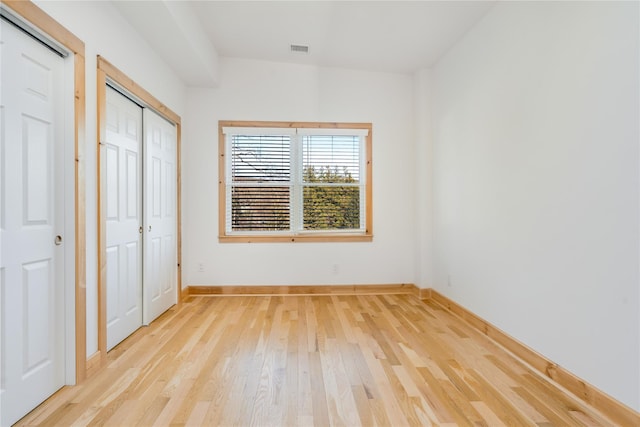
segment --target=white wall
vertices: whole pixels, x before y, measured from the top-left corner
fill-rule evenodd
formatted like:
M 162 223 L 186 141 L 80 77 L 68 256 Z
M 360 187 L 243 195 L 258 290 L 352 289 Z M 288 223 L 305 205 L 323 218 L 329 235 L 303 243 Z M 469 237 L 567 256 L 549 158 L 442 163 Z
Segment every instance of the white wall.
M 415 154 L 414 159 L 416 190 L 414 195 L 416 209 L 414 243 L 414 252 L 415 266 L 414 283 L 421 288 L 431 288 L 434 281 L 433 246 L 433 164 L 432 102 L 433 79 L 431 70 L 423 69 L 414 73 L 414 112 L 415 144 Z
M 184 130 L 189 145 L 184 147 L 183 170 L 183 285 L 285 285 L 413 283 L 414 273 L 413 245 L 414 219 L 412 77 L 407 75 L 376 73 L 309 66 L 223 58 L 220 70 L 220 87 L 216 89 L 190 89 Z M 217 163 L 218 147 L 217 120 L 253 120 L 373 122 L 373 243 L 259 243 L 247 244 L 218 242 L 218 178 Z M 198 272 L 199 263 L 203 264 L 205 272 Z
M 639 226 L 639 16 L 638 3 L 506 2 L 498 3 L 434 68 L 434 146 L 435 288 L 589 382 L 635 409 L 640 409 Z
M 96 196 L 97 182 L 96 178 L 97 168 L 96 164 L 97 88 L 96 72 L 97 62 L 97 55 L 101 55 L 179 115 L 183 113 L 185 102 L 185 86 L 170 68 L 150 49 L 148 45 L 124 19 L 109 2 L 79 1 L 34 1 L 37 5 L 85 43 L 86 79 L 86 138 L 85 157 L 86 184 L 87 262 L 87 355 L 91 355 L 97 351 L 97 201 Z

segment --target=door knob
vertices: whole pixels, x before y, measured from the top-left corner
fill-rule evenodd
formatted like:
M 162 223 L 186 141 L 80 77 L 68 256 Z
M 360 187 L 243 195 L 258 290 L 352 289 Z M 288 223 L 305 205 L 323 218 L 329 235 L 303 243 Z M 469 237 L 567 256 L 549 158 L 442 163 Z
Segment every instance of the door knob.
M 54 240 L 55 245 L 59 246 L 60 245 L 62 244 L 62 237 L 61 235 L 57 235 Z

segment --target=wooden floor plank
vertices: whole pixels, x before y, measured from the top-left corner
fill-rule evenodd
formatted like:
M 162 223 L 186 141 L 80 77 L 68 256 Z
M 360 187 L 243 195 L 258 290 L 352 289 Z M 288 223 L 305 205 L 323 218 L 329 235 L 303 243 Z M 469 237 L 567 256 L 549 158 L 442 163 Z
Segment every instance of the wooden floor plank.
M 596 426 L 615 425 L 610 418 L 562 389 L 437 304 L 421 301 L 411 294 L 303 295 L 191 296 L 149 326 L 140 329 L 108 354 L 106 366 L 81 385 L 64 388 L 18 422 L 17 426 L 86 425 L 126 426 L 148 425 L 213 426 L 219 425 L 356 426 L 392 425 L 485 426 L 557 425 Z

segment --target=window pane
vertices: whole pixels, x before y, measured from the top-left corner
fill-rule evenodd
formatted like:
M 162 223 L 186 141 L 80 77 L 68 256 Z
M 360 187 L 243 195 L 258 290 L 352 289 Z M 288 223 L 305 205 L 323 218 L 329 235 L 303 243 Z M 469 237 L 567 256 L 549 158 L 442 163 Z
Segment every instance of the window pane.
M 290 137 L 285 135 L 264 135 L 260 136 L 244 135 L 233 135 L 231 143 L 231 178 L 233 182 L 288 182 L 290 178 Z
M 303 152 L 303 182 L 346 183 L 360 183 L 360 137 L 356 136 L 308 135 L 302 138 Z
M 257 187 L 241 186 L 231 188 L 232 196 L 231 226 L 233 231 L 285 231 L 290 229 L 290 188 L 287 186 Z
M 303 190 L 303 226 L 305 230 L 360 229 L 360 188 L 357 186 L 305 186 Z

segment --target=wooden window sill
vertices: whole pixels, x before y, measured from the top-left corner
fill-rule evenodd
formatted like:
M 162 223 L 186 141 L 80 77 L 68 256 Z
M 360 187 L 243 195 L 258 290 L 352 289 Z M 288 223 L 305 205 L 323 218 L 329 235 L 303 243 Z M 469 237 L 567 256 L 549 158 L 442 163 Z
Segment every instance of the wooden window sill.
M 259 235 L 219 236 L 219 243 L 293 243 L 316 242 L 370 242 L 374 239 L 372 234 L 322 234 L 320 235 L 283 235 L 275 236 Z

